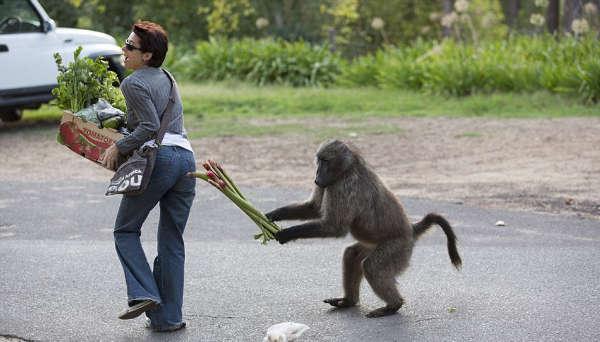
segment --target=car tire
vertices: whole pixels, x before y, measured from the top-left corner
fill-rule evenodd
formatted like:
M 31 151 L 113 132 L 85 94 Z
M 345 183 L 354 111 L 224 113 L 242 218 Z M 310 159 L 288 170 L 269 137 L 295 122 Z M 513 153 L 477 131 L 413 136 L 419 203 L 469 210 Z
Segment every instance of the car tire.
M 11 109 L 1 110 L 0 113 L 0 119 L 5 122 L 10 122 L 19 121 L 22 117 L 22 110 L 17 108 L 13 108 Z
M 118 62 L 114 60 L 115 57 L 109 57 L 105 59 L 107 59 L 109 64 L 107 69 L 116 73 L 119 80 L 120 81 L 122 81 L 126 76 L 126 70 L 122 63 Z M 122 58 L 119 56 L 115 58 Z

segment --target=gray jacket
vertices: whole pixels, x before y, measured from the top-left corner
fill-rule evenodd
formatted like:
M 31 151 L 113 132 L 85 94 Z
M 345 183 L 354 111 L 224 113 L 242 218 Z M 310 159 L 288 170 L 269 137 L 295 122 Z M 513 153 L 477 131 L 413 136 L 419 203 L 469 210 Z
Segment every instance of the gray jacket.
M 158 132 L 163 113 L 167 106 L 171 87 L 171 83 L 168 77 L 160 68 L 150 67 L 145 67 L 135 71 L 123 80 L 120 88 L 125 98 L 127 107 L 127 128 L 131 133 L 115 143 L 120 153 L 126 155 L 142 145 L 147 141 L 153 139 Z M 182 98 L 178 97 L 173 107 L 174 113 L 173 119 L 167 128 L 167 132 L 186 135 L 183 123 L 183 109 L 181 99 Z

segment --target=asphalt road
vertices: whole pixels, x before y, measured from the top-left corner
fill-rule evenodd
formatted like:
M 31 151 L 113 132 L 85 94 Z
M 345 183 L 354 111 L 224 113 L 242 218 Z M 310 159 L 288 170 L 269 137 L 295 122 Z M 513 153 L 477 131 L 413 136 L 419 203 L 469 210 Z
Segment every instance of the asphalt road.
M 262 246 L 251 238 L 258 228 L 217 191 L 200 182 L 186 233 L 186 286 L 184 312 L 189 328 L 172 334 L 153 333 L 143 327 L 142 318 L 123 322 L 116 317 L 126 304 L 125 285 L 112 241 L 112 227 L 119 201 L 119 197 L 103 197 L 105 183 L 38 183 L 25 180 L 21 182 L 0 182 L 0 334 L 38 341 L 261 341 L 269 325 L 287 321 L 304 323 L 310 327 L 300 341 L 600 341 L 600 222 L 573 217 L 482 209 L 455 204 L 403 198 L 407 211 L 415 221 L 431 210 L 446 215 L 455 228 L 464 265 L 460 273 L 451 267 L 441 229 L 435 229 L 418 242 L 409 270 L 397 280 L 406 303 L 397 315 L 376 319 L 365 319 L 363 314 L 383 304 L 363 281 L 360 307 L 332 311 L 321 299 L 341 295 L 341 255 L 350 238 L 301 241 L 281 246 L 275 243 Z M 261 209 L 267 210 L 288 202 L 306 198 L 309 194 L 299 189 L 242 188 L 243 192 Z M 142 236 L 149 260 L 154 258 L 157 213 L 153 212 L 144 227 Z M 503 228 L 494 224 L 499 220 L 507 222 Z

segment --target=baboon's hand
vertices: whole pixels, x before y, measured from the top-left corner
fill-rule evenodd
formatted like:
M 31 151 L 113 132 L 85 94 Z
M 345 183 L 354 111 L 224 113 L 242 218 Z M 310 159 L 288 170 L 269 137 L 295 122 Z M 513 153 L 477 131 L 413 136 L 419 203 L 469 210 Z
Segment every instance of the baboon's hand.
M 280 216 L 277 211 L 276 209 L 265 214 L 266 218 L 272 222 L 275 222 L 280 220 Z
M 274 238 L 281 244 L 284 244 L 292 240 L 291 239 L 289 236 L 289 229 L 282 229 L 274 234 Z

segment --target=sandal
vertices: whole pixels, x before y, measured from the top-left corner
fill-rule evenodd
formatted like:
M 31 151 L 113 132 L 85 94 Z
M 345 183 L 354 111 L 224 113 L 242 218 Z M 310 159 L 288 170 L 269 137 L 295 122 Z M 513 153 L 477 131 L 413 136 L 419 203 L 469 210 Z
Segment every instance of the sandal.
M 124 320 L 136 318 L 143 313 L 149 310 L 153 309 L 159 305 L 157 302 L 147 299 L 149 300 L 144 300 L 128 308 L 119 315 L 119 318 Z

